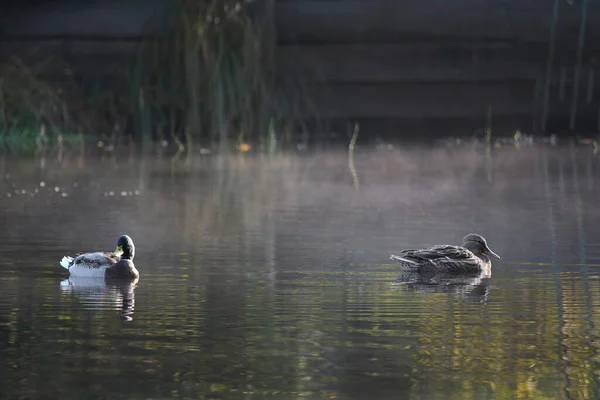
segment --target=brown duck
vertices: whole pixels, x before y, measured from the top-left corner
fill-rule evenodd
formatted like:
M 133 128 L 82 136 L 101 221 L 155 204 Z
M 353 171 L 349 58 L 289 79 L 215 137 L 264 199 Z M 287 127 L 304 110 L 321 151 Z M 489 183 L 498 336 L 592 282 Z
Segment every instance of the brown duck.
M 428 248 L 416 250 L 402 250 L 399 255 L 393 255 L 389 258 L 398 262 L 403 270 L 416 273 L 435 273 L 458 274 L 479 273 L 484 272 L 489 270 L 491 266 L 490 256 L 499 259 L 501 258 L 489 248 L 485 239 L 481 235 L 472 233 L 464 236 L 462 246 L 446 245 L 438 245 Z

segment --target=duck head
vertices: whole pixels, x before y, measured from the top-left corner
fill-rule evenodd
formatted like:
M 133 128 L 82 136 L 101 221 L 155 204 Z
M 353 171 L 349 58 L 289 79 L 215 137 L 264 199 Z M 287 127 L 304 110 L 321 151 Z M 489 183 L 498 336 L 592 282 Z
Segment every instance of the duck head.
M 482 255 L 487 257 L 488 256 L 498 259 L 501 257 L 491 250 L 487 244 L 486 239 L 482 236 L 478 234 L 468 234 L 463 238 L 463 242 L 462 247 L 463 247 L 471 251 L 472 253 L 481 258 Z
M 127 235 L 122 235 L 119 239 L 117 245 L 114 255 L 122 259 L 126 259 L 133 260 L 135 255 L 135 246 L 131 238 Z

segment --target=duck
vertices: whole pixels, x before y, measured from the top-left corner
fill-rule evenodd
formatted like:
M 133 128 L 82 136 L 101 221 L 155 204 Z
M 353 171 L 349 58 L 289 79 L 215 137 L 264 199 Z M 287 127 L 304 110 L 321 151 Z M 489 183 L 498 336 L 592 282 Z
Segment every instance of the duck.
M 471 233 L 464 237 L 461 246 L 449 245 L 437 245 L 427 248 L 415 250 L 402 250 L 399 255 L 391 255 L 390 259 L 398 262 L 404 271 L 418 273 L 467 274 L 489 272 L 491 269 L 491 257 L 498 259 L 501 257 L 490 249 L 485 238 L 479 234 Z
M 101 252 L 93 252 L 80 254 L 75 257 L 64 256 L 59 264 L 70 272 L 70 276 L 92 278 L 124 278 L 135 279 L 139 278 L 139 273 L 133 262 L 135 254 L 135 246 L 132 239 L 127 235 L 121 235 L 118 240 L 116 249 L 113 253 Z

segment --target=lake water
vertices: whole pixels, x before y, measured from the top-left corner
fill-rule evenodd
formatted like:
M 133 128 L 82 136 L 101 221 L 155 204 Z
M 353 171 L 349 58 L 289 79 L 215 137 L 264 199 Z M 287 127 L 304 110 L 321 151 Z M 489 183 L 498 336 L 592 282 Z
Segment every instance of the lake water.
M 354 182 L 344 150 L 262 158 L 248 155 L 171 160 L 167 157 L 106 156 L 74 154 L 41 158 L 0 158 L 0 399 L 134 399 L 199 398 L 222 399 L 462 399 L 599 398 L 600 392 L 600 159 L 586 146 L 558 148 L 501 148 L 487 156 L 482 148 L 356 149 Z M 441 282 L 403 282 L 389 255 L 400 250 L 443 243 L 458 244 L 467 232 L 481 233 L 502 259 L 494 263 L 492 276 Z M 112 250 L 124 232 L 133 238 L 137 251 L 135 262 L 141 276 L 136 285 L 105 285 L 102 280 L 72 280 L 58 264 L 63 255 L 92 250 Z

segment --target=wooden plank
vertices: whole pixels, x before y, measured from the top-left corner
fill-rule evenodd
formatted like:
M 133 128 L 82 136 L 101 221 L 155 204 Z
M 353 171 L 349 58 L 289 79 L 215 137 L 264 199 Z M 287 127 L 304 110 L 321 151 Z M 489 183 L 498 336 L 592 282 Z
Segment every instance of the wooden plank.
M 25 65 L 33 70 L 35 74 L 41 77 L 52 80 L 72 76 L 90 78 L 123 76 L 129 74 L 131 65 L 134 61 L 134 54 L 106 54 L 82 56 L 75 54 L 62 54 L 59 52 L 40 52 L 33 54 L 26 54 L 20 53 L 6 54 L 0 53 L 0 62 L 11 62 L 13 56 L 17 56 Z
M 0 57 L 6 59 L 12 55 L 16 55 L 21 57 L 68 56 L 75 56 L 79 58 L 94 56 L 119 57 L 135 55 L 136 51 L 141 44 L 140 40 L 136 41 L 132 40 L 125 41 L 119 40 L 106 41 L 102 40 L 41 40 L 26 41 L 24 40 L 4 40 L 0 49 Z
M 360 118 L 328 119 L 328 125 L 330 129 L 329 134 L 335 138 L 349 140 L 348 123 L 358 123 L 360 128 L 359 140 L 375 142 L 384 137 L 403 137 L 407 139 L 421 140 L 426 137 L 439 138 L 440 132 L 447 136 L 476 136 L 483 138 L 485 131 L 486 118 L 484 113 L 469 117 L 462 117 L 452 118 L 446 117 L 410 118 Z M 525 114 L 514 114 L 500 118 L 493 118 L 493 135 L 495 136 L 513 133 L 517 129 L 529 132 L 532 126 L 532 117 L 530 112 Z
M 338 1 L 334 0 L 308 1 L 304 0 L 290 0 L 277 3 L 276 11 L 276 22 L 281 42 L 360 42 L 412 40 L 419 38 L 483 38 L 504 40 L 509 39 L 529 41 L 548 41 L 552 11 L 552 1 L 538 2 L 535 7 L 523 5 L 511 0 L 509 8 L 505 2 L 414 0 L 399 1 L 381 0 L 371 0 L 367 2 L 359 0 Z M 576 37 L 580 18 L 580 7 L 561 7 L 560 24 L 569 28 L 564 33 Z M 600 14 L 598 5 L 590 7 L 588 27 L 600 26 Z
M 106 0 L 98 2 L 73 1 L 57 2 L 49 2 L 30 8 L 27 13 L 18 14 L 4 25 L 4 35 L 101 35 L 132 36 L 139 35 L 146 31 L 155 31 L 159 29 L 160 21 L 152 17 L 165 13 L 168 8 L 169 0 Z
M 397 0 L 333 0 L 342 3 L 347 4 L 352 2 L 366 6 L 375 3 L 394 3 L 399 4 L 406 8 L 419 6 L 425 8 L 451 7 L 464 9 L 471 8 L 492 7 L 495 11 L 509 10 L 517 12 L 530 11 L 536 11 L 547 10 L 554 5 L 547 0 L 530 0 L 525 2 L 521 0 L 503 0 L 500 2 L 490 2 L 486 0 Z M 277 6 L 289 3 L 296 3 L 300 1 L 307 3 L 320 4 L 324 4 L 328 1 L 332 0 L 277 0 Z
M 494 116 L 532 113 L 534 108 L 534 83 L 523 81 L 520 85 L 447 83 L 429 84 L 339 84 L 326 87 L 322 86 L 314 88 L 312 97 L 317 110 L 323 117 L 338 118 L 355 118 L 364 117 L 379 118 L 392 117 L 396 118 L 463 117 L 471 117 L 485 115 L 488 105 L 492 105 Z
M 525 49 L 516 49 L 511 46 L 498 46 L 494 48 L 465 45 L 446 46 L 438 44 L 423 45 L 419 44 L 371 44 L 361 45 L 279 46 L 278 53 L 284 63 L 304 71 L 315 80 L 329 82 L 361 81 L 366 82 L 391 82 L 414 81 L 430 82 L 443 81 L 480 81 L 542 78 L 545 72 L 545 65 L 539 61 L 545 58 L 546 49 L 539 49 L 542 54 Z
M 90 79 L 122 79 L 131 76 L 131 70 L 127 63 L 120 63 L 117 61 L 111 61 L 107 63 L 100 63 L 86 62 L 88 63 L 67 62 L 64 64 L 44 64 L 43 68 L 32 67 L 32 71 L 38 78 L 54 82 L 73 79 L 73 78 L 85 80 Z
M 0 62 L 10 61 L 14 57 L 18 57 L 27 65 L 39 70 L 40 76 L 48 79 L 55 80 L 59 77 L 71 77 L 76 76 L 88 78 L 98 78 L 122 76 L 128 73 L 131 65 L 135 58 L 139 43 L 131 41 L 35 41 L 8 41 L 0 49 Z

